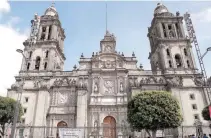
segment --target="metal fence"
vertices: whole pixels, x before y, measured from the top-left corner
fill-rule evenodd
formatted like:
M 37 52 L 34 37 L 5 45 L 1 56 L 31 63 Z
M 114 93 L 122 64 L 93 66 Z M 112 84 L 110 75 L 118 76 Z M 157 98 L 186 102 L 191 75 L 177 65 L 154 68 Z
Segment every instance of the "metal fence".
M 147 132 L 143 130 L 139 132 L 132 132 L 130 128 L 122 127 L 117 127 L 113 128 L 107 127 L 84 127 L 70 128 L 66 127 L 65 129 L 68 131 L 79 130 L 81 130 L 76 132 L 80 132 L 81 136 L 77 138 L 79 138 L 83 137 L 84 138 L 148 138 L 149 136 Z M 62 131 L 59 130 L 64 129 L 64 128 L 51 127 L 39 126 L 20 126 L 16 128 L 15 138 L 72 138 L 71 136 L 67 136 L 65 137 L 61 136 Z M 194 134 L 197 138 L 199 137 L 197 133 L 197 127 L 195 126 L 182 126 L 176 129 L 172 129 L 158 130 L 156 136 L 159 138 L 165 137 L 166 138 L 186 138 L 190 137 Z M 203 136 L 203 134 L 206 134 L 209 138 L 209 134 L 211 134 L 211 130 L 210 127 L 206 126 L 201 126 L 202 130 L 201 132 Z M 11 131 L 11 127 L 7 127 L 5 132 L 5 136 L 0 136 L 0 138 L 9 138 Z

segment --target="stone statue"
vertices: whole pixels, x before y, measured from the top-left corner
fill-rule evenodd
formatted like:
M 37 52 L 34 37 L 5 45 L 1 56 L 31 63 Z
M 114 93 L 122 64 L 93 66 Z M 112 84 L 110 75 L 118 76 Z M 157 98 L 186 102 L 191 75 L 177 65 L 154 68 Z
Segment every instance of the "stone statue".
M 123 84 L 124 83 L 120 82 L 120 92 L 123 92 L 124 91 Z
M 202 79 L 200 78 L 196 78 L 195 76 L 194 81 L 195 85 L 198 86 L 203 86 L 204 83 Z
M 98 92 L 98 86 L 97 82 L 95 82 L 94 87 L 94 92 Z

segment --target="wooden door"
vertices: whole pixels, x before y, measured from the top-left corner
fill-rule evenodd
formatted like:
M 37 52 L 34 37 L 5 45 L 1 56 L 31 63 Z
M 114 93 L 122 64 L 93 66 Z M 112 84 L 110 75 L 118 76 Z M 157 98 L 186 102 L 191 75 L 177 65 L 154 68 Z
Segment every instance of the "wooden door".
M 104 118 L 103 123 L 103 138 L 116 138 L 116 122 L 114 118 L 115 117 L 110 116 L 108 116 Z

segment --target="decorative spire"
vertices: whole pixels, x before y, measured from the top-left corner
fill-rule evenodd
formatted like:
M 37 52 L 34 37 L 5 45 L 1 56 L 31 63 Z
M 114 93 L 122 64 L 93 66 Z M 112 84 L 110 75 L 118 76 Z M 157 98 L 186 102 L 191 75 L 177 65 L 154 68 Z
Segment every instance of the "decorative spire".
M 107 1 L 106 4 L 106 34 L 108 29 L 107 28 Z
M 124 53 L 122 51 L 122 56 L 124 56 Z
M 73 68 L 74 68 L 75 71 L 77 68 L 77 66 L 75 64 Z
M 135 57 L 135 53 L 133 51 L 132 56 L 133 57 Z
M 81 57 L 82 59 L 84 56 L 82 52 Z
M 143 65 L 140 63 L 140 67 L 139 65 L 140 69 L 143 69 Z

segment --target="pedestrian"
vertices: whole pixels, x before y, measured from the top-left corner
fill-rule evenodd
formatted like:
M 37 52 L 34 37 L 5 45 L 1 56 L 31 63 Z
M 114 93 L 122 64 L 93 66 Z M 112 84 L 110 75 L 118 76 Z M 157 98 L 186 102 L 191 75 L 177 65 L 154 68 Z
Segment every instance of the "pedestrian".
M 205 133 L 203 136 L 203 138 L 208 138 Z

